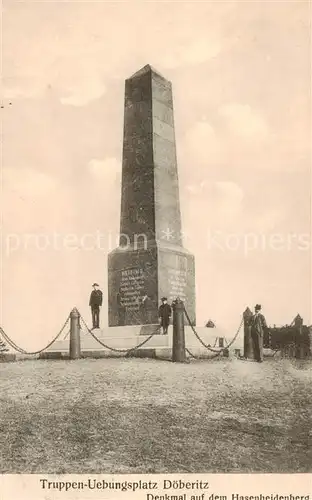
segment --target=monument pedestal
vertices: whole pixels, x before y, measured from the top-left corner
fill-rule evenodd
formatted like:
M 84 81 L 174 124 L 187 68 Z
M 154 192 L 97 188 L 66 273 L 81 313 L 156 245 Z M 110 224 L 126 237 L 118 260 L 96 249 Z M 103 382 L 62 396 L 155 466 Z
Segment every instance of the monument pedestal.
M 169 246 L 153 243 L 144 248 L 136 248 L 124 249 L 120 247 L 109 254 L 108 263 L 108 308 L 109 326 L 153 324 L 158 321 L 158 309 L 162 297 L 167 296 L 169 304 L 178 297 L 183 301 L 193 324 L 195 324 L 195 268 L 194 257 L 182 247 Z M 148 298 L 146 306 L 142 302 L 142 298 L 146 294 Z
M 104 347 L 87 332 L 81 332 L 81 355 L 83 358 L 88 357 L 96 358 L 109 357 L 123 357 L 128 356 L 132 357 L 161 358 L 171 359 L 172 354 L 173 328 L 170 324 L 167 335 L 160 334 L 156 334 L 147 342 L 141 347 L 129 353 L 112 351 Z M 108 327 L 94 330 L 94 334 L 105 344 L 115 349 L 131 349 L 146 339 L 153 333 L 159 331 L 159 327 L 156 323 L 155 325 L 137 325 L 122 327 Z M 185 345 L 195 356 L 208 357 L 213 357 L 214 353 L 203 347 L 195 336 L 190 326 L 185 326 Z M 56 341 L 53 345 L 40 355 L 40 359 L 47 359 L 68 358 L 69 354 L 69 338 L 64 340 Z M 197 327 L 196 330 L 205 343 L 214 346 L 217 337 L 224 336 L 224 332 L 217 328 L 213 328 Z M 231 346 L 230 351 L 234 353 L 235 349 L 242 348 L 242 341 L 238 338 L 235 343 Z M 226 336 L 230 337 L 231 333 Z

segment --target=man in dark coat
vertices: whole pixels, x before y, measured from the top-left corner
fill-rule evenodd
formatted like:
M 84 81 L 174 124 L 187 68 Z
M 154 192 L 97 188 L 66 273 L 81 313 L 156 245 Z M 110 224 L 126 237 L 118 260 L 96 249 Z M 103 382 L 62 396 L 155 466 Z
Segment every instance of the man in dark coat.
M 162 303 L 159 308 L 158 313 L 158 315 L 160 319 L 160 324 L 163 330 L 163 334 L 167 334 L 168 332 L 168 328 L 170 321 L 172 310 L 170 306 L 167 302 L 167 299 L 168 298 L 164 297 L 161 299 Z
M 250 321 L 251 329 L 251 335 L 253 346 L 255 358 L 257 362 L 263 362 L 263 340 L 264 332 L 267 328 L 267 324 L 264 316 L 261 312 L 261 305 L 257 304 L 255 307 L 255 312 Z
M 93 290 L 91 293 L 89 302 L 90 308 L 91 306 L 92 320 L 93 328 L 91 329 L 99 328 L 100 307 L 102 306 L 103 295 L 101 289 L 100 291 L 99 286 L 96 282 L 93 285 Z

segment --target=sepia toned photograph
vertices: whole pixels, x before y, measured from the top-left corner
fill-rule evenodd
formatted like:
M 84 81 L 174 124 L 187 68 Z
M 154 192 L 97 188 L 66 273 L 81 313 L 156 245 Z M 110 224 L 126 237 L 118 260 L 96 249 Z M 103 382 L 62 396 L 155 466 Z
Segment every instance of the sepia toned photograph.
M 37 475 L 43 500 L 63 488 L 47 475 L 89 474 L 81 488 L 121 492 L 138 488 L 138 500 L 302 500 L 310 499 L 288 490 L 288 497 L 242 497 L 238 489 L 230 497 L 214 496 L 202 474 L 281 474 L 312 473 L 311 126 L 311 1 L 185 1 L 1 0 L 1 157 L 0 444 L 0 475 Z M 131 485 L 108 478 L 98 485 L 92 474 L 142 475 L 140 481 Z M 155 474 L 177 474 L 157 484 L 149 476 Z M 178 474 L 195 475 L 187 487 Z

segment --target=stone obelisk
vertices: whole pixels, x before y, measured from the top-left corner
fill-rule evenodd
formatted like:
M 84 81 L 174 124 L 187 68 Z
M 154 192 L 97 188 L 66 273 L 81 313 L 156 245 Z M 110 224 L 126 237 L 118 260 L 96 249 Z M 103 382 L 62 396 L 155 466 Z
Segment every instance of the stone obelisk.
M 119 246 L 108 255 L 108 302 L 109 326 L 153 324 L 158 322 L 158 307 L 162 296 L 168 297 L 169 303 L 178 297 L 184 300 L 186 308 L 191 319 L 195 324 L 195 268 L 194 257 L 183 247 L 176 152 L 172 90 L 171 84 L 148 64 L 125 81 L 124 124 L 120 236 Z M 148 300 L 142 300 L 146 295 Z

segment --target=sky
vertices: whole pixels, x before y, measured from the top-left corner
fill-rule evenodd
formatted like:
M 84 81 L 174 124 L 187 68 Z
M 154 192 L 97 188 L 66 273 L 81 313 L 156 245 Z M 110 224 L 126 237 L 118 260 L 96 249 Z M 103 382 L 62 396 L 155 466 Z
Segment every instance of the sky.
M 90 323 L 88 301 L 92 282 L 97 281 L 103 290 L 102 326 L 107 325 L 107 253 L 114 248 L 119 229 L 124 90 L 124 80 L 149 63 L 172 82 L 182 219 L 186 248 L 195 254 L 197 323 L 202 326 L 209 317 L 230 334 L 235 332 L 244 309 L 260 302 L 269 324 L 289 324 L 298 312 L 307 324 L 311 324 L 311 65 L 310 3 L 304 1 L 175 2 L 8 1 L 4 0 L 2 16 L 2 52 L 1 127 L 3 143 L 1 169 L 1 297 L 0 324 L 15 341 L 26 348 L 39 348 L 56 335 L 71 309 L 76 306 Z

